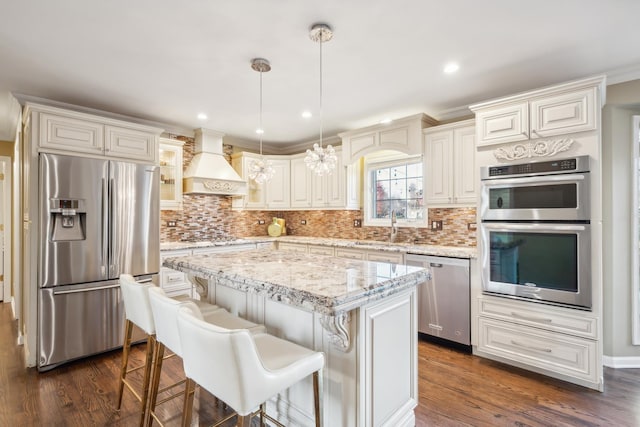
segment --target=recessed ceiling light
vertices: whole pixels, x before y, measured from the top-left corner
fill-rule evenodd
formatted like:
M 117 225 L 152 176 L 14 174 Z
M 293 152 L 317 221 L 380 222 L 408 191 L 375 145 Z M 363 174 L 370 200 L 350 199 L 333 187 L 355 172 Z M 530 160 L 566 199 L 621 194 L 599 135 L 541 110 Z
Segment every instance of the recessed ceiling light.
M 310 118 L 312 117 L 312 113 L 310 111 L 304 110 L 306 111 L 303 111 L 301 115 L 302 115 L 303 118 Z
M 443 71 L 448 74 L 454 73 L 459 70 L 459 65 L 456 63 L 453 62 L 446 64 Z
M 199 113 L 197 116 L 198 119 L 201 120 L 207 120 L 208 116 L 204 113 Z
M 382 119 L 379 123 L 382 124 L 388 124 L 392 122 L 393 121 L 392 119 L 387 117 L 387 118 Z
M 256 134 L 264 134 L 264 129 L 259 128 L 255 130 Z

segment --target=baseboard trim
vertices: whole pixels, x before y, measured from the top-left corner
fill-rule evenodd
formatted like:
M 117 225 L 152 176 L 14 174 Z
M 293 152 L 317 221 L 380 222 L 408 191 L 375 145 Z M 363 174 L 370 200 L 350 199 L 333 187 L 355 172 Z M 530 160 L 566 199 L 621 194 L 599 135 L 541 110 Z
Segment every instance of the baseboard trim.
M 640 357 L 613 357 L 604 355 L 603 358 L 603 366 L 619 369 L 634 368 L 640 368 Z

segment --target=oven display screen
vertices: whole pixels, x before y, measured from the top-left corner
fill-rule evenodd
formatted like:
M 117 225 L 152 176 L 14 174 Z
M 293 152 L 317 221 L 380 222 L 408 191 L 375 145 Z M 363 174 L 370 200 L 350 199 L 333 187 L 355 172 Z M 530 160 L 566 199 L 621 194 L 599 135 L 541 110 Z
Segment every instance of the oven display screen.
M 490 235 L 490 281 L 527 286 L 573 292 L 578 292 L 578 238 L 576 234 L 543 233 L 492 231 Z
M 560 209 L 565 208 L 577 208 L 577 188 L 575 183 L 565 184 L 530 186 L 499 188 L 491 188 L 489 191 L 489 205 L 490 209 L 529 209 L 556 208 Z

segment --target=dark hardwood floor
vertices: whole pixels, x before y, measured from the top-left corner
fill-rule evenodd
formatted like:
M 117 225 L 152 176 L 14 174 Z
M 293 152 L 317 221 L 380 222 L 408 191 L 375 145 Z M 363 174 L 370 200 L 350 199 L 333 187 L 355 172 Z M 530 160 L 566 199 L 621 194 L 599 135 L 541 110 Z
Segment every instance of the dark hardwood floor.
M 416 409 L 417 426 L 640 426 L 640 369 L 605 369 L 605 392 L 601 393 L 422 341 L 419 346 L 419 405 Z M 23 367 L 23 347 L 16 345 L 17 328 L 9 304 L 0 304 L 0 426 L 136 426 L 140 409 L 132 395 L 125 392 L 122 410 L 115 412 L 116 388 L 121 352 L 116 351 L 74 362 L 45 373 Z M 225 412 L 224 405 L 203 391 L 198 391 L 195 404 L 194 425 L 210 425 Z M 159 411 L 168 426 L 180 426 L 181 399 L 163 405 Z M 172 380 L 182 376 L 181 361 L 175 357 L 164 364 Z M 144 354 L 144 344 L 134 347 L 132 357 L 141 364 Z

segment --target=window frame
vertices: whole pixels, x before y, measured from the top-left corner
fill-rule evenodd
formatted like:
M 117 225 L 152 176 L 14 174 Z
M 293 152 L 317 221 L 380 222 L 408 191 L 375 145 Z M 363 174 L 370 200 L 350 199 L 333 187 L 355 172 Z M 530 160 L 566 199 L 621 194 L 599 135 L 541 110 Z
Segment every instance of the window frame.
M 409 156 L 404 154 L 400 156 L 385 156 L 385 158 L 365 158 L 364 169 L 364 204 L 363 208 L 364 226 L 390 227 L 390 218 L 374 218 L 375 210 L 373 205 L 374 201 L 373 175 L 374 171 L 382 168 L 412 164 L 418 163 L 422 163 L 422 183 L 423 187 L 422 200 L 422 204 L 424 210 L 422 219 L 411 219 L 397 218 L 397 227 L 407 227 L 426 228 L 428 223 L 428 208 L 426 204 L 426 173 L 426 163 L 423 155 L 414 156 Z

